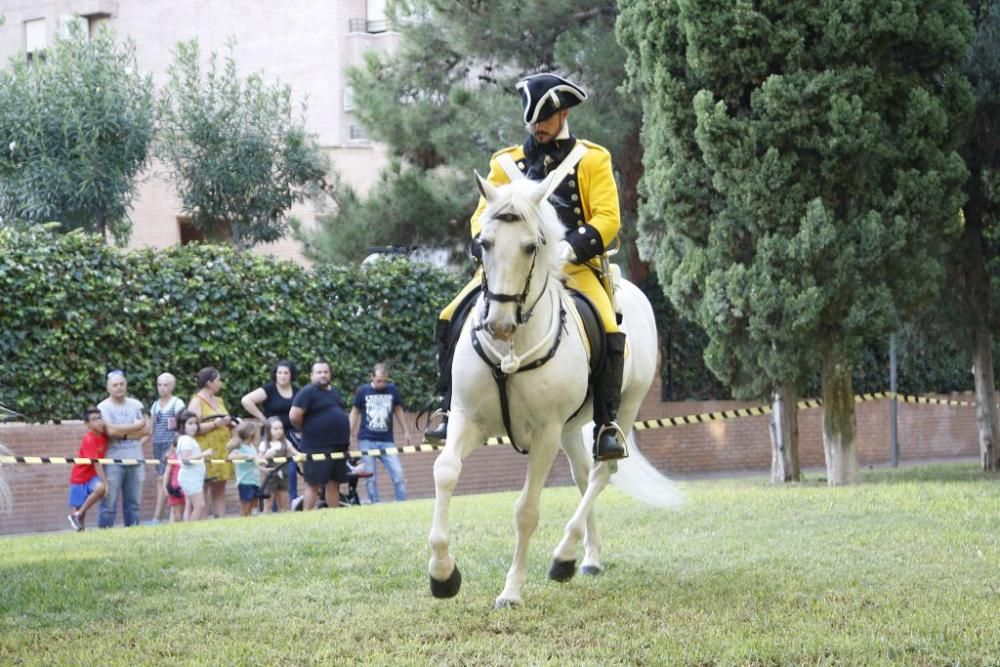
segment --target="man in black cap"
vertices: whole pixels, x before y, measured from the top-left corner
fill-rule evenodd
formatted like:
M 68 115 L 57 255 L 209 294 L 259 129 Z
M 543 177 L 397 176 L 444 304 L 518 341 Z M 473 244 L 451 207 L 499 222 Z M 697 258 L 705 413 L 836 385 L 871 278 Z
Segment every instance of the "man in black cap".
M 540 181 L 562 164 L 569 167 L 566 176 L 554 191 L 552 201 L 560 220 L 567 229 L 562 251 L 567 260 L 566 273 L 568 286 L 585 294 L 598 310 L 605 329 L 607 358 L 594 380 L 595 460 L 621 459 L 625 454 L 623 435 L 615 421 L 620 400 L 626 334 L 620 331 L 611 301 L 599 278 L 606 250 L 620 230 L 620 215 L 617 188 L 613 175 L 611 157 L 605 148 L 571 135 L 568 123 L 569 109 L 583 102 L 588 96 L 581 87 L 556 74 L 544 73 L 529 76 L 516 83 L 523 110 L 523 119 L 530 135 L 523 144 L 503 149 L 492 156 L 488 181 L 496 185 L 507 184 L 517 177 Z M 440 376 L 438 388 L 446 412 L 450 402 L 451 360 L 452 353 L 448 333 L 452 316 L 464 299 L 482 283 L 477 275 L 440 314 L 436 333 Z M 482 196 L 471 220 L 472 236 L 477 239 L 480 229 L 479 218 L 487 204 Z M 424 434 L 431 439 L 445 439 L 447 431 L 446 415 L 440 425 Z M 474 240 L 473 253 L 478 249 Z

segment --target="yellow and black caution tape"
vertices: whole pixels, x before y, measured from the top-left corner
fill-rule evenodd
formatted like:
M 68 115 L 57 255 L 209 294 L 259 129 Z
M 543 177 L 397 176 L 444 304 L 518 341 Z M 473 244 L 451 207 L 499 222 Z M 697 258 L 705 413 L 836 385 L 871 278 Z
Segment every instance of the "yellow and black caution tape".
M 640 431 L 708 423 L 716 421 L 762 416 L 772 413 L 770 405 L 751 407 L 634 422 L 634 429 Z M 436 451 L 444 448 L 444 442 L 432 443 L 424 442 L 420 444 L 369 450 L 355 450 L 327 453 L 304 453 L 294 457 L 255 458 L 256 462 L 267 465 L 280 464 L 292 460 L 299 462 L 310 460 L 337 460 L 357 458 L 363 456 L 380 456 L 384 454 L 410 454 Z M 0 464 L 90 464 L 94 463 L 131 465 L 148 464 L 159 464 L 161 460 L 154 458 L 96 459 L 77 457 L 43 456 L 0 456 Z M 877 392 L 855 395 L 854 400 L 859 403 L 896 398 L 900 402 L 929 405 L 964 406 L 976 406 L 976 401 L 962 401 L 901 394 L 889 392 Z M 818 399 L 805 399 L 797 402 L 798 409 L 808 409 L 822 407 L 822 401 Z M 484 442 L 485 446 L 510 445 L 508 437 L 493 437 Z M 226 459 L 212 459 L 205 462 L 218 463 L 234 462 Z
M 674 417 L 670 417 L 652 420 L 638 420 L 634 425 L 635 430 L 646 430 L 703 423 L 722 420 L 764 415 L 771 412 L 771 408 L 767 406 L 744 408 Z
M 973 407 L 977 405 L 977 401 L 962 401 L 951 399 L 941 399 L 918 396 L 896 394 L 896 398 L 900 401 L 910 403 L 922 404 Z M 887 396 L 891 398 L 892 395 Z
M 772 408 L 767 405 L 760 406 L 650 420 L 637 421 L 634 426 L 635 430 L 646 430 L 706 423 L 717 421 L 766 415 L 772 413 Z M 854 396 L 855 403 L 859 403 L 896 398 L 901 402 L 934 405 L 963 406 L 976 406 L 975 402 L 933 398 L 909 395 L 895 394 L 891 392 L 873 392 Z M 806 399 L 796 402 L 799 410 L 822 407 L 822 401 L 818 399 Z
M 305 453 L 292 457 L 277 457 L 267 458 L 259 457 L 233 460 L 227 459 L 212 459 L 192 458 L 191 461 L 220 464 L 252 460 L 269 466 L 294 461 L 298 462 L 353 459 L 364 455 L 379 456 L 386 454 L 408 454 L 433 451 L 444 448 L 444 443 L 437 444 L 423 443 L 419 445 L 370 450 L 357 450 L 323 453 Z M 130 465 L 151 464 L 159 464 L 162 460 L 155 458 L 101 458 L 42 456 L 10 456 L 0 456 L 0 464 L 20 463 L 25 464 L 79 464 L 88 465 L 93 463 Z M 181 461 L 174 459 L 165 462 L 170 465 L 180 465 Z

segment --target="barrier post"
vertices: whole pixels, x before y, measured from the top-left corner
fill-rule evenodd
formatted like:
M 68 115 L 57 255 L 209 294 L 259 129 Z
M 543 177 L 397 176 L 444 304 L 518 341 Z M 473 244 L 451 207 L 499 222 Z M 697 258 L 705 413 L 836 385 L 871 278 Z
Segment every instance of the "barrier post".
M 899 459 L 899 449 L 897 423 L 898 413 L 898 403 L 896 394 L 897 390 L 897 376 L 896 339 L 894 332 L 890 337 L 890 389 L 891 393 L 890 416 L 891 460 L 891 467 L 898 467 Z

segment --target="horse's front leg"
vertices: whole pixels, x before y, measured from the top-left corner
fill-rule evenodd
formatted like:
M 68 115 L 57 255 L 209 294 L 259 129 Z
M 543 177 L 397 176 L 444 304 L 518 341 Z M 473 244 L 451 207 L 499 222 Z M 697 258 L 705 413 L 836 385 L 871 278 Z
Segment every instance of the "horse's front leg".
M 457 594 L 461 585 L 461 574 L 449 549 L 449 514 L 451 498 L 461 472 L 464 459 L 475 448 L 485 440 L 478 429 L 471 427 L 462 411 L 452 409 L 446 445 L 434 463 L 435 497 L 433 518 L 429 541 L 432 553 L 428 567 L 432 596 L 439 598 L 450 598 Z
M 526 568 L 529 541 L 538 524 L 540 496 L 558 449 L 559 427 L 534 434 L 529 455 L 529 463 L 526 481 L 515 505 L 515 516 L 516 538 L 514 557 L 506 578 L 505 587 L 494 603 L 494 609 L 517 606 L 522 602 L 521 589 L 526 578 Z

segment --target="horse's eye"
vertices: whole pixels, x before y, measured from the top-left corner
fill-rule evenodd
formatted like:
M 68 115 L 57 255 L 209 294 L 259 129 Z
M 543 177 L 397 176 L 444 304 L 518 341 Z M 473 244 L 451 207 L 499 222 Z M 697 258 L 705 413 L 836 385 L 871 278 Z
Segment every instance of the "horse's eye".
M 480 239 L 479 243 L 483 250 L 487 251 L 491 249 L 493 245 L 493 241 L 486 239 Z
M 517 222 L 521 220 L 521 217 L 513 213 L 502 213 L 495 216 L 495 220 L 496 219 L 503 222 Z
M 537 250 L 537 243 L 529 243 L 522 246 L 522 249 L 525 254 L 529 256 L 533 255 Z

